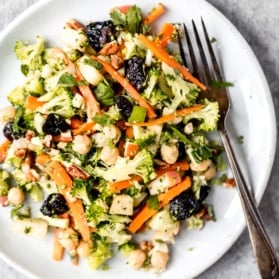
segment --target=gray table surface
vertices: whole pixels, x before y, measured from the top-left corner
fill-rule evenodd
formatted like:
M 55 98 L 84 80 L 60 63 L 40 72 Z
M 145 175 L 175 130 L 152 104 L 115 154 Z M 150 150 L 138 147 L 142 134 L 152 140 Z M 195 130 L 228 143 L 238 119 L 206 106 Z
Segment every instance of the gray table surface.
M 263 69 L 269 83 L 272 92 L 277 118 L 279 111 L 279 57 L 279 0 L 207 0 L 222 12 L 238 29 L 249 43 L 256 55 Z M 249 241 L 247 230 L 245 230 L 240 237 L 228 252 L 218 261 L 196 279 L 228 279 L 232 278 L 255 279 L 260 278 L 252 253 Z M 259 207 L 261 213 L 267 230 L 278 252 L 279 250 L 279 236 L 278 231 L 279 225 L 279 206 L 278 202 L 279 198 L 278 186 L 279 174 L 279 157 L 276 156 L 269 184 Z M 23 12 L 26 8 L 39 0 L 0 0 L 0 31 L 19 14 Z M 29 279 L 21 274 L 0 259 L 0 278 L 7 279 Z

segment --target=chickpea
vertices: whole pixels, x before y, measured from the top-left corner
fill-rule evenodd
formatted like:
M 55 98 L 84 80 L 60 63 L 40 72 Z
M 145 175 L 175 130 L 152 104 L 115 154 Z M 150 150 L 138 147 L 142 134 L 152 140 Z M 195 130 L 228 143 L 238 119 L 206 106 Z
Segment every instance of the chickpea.
M 86 135 L 79 135 L 75 136 L 73 141 L 73 145 L 72 147 L 74 151 L 78 153 L 83 155 L 88 153 L 90 151 L 92 143 L 90 137 L 89 137 Z
M 128 262 L 129 266 L 135 269 L 138 269 L 142 267 L 146 258 L 146 254 L 142 250 L 138 249 L 131 251 L 128 257 Z
M 8 192 L 7 198 L 8 198 L 9 203 L 16 206 L 17 205 L 19 205 L 23 203 L 25 198 L 25 194 L 23 190 L 21 188 L 17 187 L 12 187 Z
M 116 161 L 119 155 L 119 151 L 117 147 L 114 147 L 104 146 L 101 151 L 100 156 L 99 158 L 103 161 L 108 165 L 110 166 L 114 164 Z
M 208 180 L 212 179 L 216 174 L 216 167 L 212 162 L 211 164 L 207 170 L 206 170 L 204 174 L 203 174 L 205 179 Z
M 154 251 L 151 256 L 151 265 L 154 267 L 157 272 L 161 272 L 165 270 L 168 262 L 169 260 L 169 253 L 164 252 L 160 251 Z
M 161 147 L 161 156 L 164 161 L 169 164 L 172 164 L 176 162 L 178 158 L 179 154 L 179 151 L 176 145 L 175 144 L 171 144 L 167 145 L 168 144 L 163 144 Z
M 16 114 L 15 108 L 11 107 L 13 106 L 8 106 L 6 107 L 1 109 L 0 112 L 0 124 L 4 124 L 10 120 L 14 119 Z
M 212 163 L 213 162 L 209 159 L 207 159 L 205 160 L 200 163 L 191 163 L 190 165 L 190 169 L 193 171 L 202 172 L 207 170 Z
M 193 132 L 193 128 L 194 130 L 193 125 L 190 121 L 189 123 L 185 125 L 184 129 L 184 133 L 187 134 L 192 134 Z
M 103 133 L 106 139 L 107 140 L 111 140 L 112 143 L 115 144 L 118 142 L 121 136 L 121 132 L 119 128 L 118 127 L 114 125 L 109 125 L 111 126 L 105 126 L 103 129 Z
M 66 249 L 69 251 L 73 251 L 78 245 L 79 244 L 78 235 L 76 231 L 71 228 L 66 228 L 68 229 L 61 230 L 58 235 L 58 239 L 60 244 Z
M 81 240 L 77 248 L 77 253 L 80 257 L 87 258 L 89 255 L 93 247 L 93 245 L 92 241 L 86 241 L 88 242 Z

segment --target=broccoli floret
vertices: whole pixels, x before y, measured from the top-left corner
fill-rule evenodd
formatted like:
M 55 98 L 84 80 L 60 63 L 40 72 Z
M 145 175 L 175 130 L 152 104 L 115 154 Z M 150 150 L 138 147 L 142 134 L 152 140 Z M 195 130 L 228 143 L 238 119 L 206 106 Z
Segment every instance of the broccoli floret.
M 150 127 L 145 128 L 136 126 L 133 127 L 134 136 L 135 138 L 135 142 L 139 145 L 140 149 L 145 148 L 147 149 L 154 154 L 156 153 L 159 147 L 159 143 L 162 131 L 162 125 L 159 125 Z
M 75 115 L 75 113 L 72 104 L 73 94 L 70 90 L 70 89 L 62 87 L 58 87 L 55 91 L 55 96 L 54 98 L 50 100 L 42 106 L 37 109 L 37 111 L 43 114 L 55 113 L 60 115 L 66 118 L 70 118 Z
M 109 210 L 107 205 L 102 199 L 98 198 L 97 198 L 87 207 L 85 213 L 88 220 L 93 227 L 96 227 L 100 222 L 107 221 L 109 220 L 109 216 L 108 211 Z
M 0 196 L 7 196 L 9 189 L 9 180 L 10 176 L 8 172 L 5 170 L 0 170 Z
M 146 149 L 142 149 L 134 158 L 130 160 L 126 158 L 119 157 L 114 165 L 110 167 L 106 168 L 97 167 L 95 168 L 96 176 L 102 177 L 108 181 L 112 182 L 122 180 L 129 179 L 130 175 L 134 174 L 138 175 L 142 177 L 145 183 L 155 178 L 156 175 L 153 164 L 153 157 L 150 151 Z
M 91 203 L 91 201 L 88 194 L 88 187 L 90 183 L 91 180 L 79 179 L 74 179 L 73 184 L 73 188 L 70 193 L 72 196 L 81 199 L 86 205 L 90 205 Z
M 171 99 L 170 107 L 172 110 L 176 110 L 177 108 L 181 106 L 185 107 L 190 106 L 194 103 L 197 98 L 199 94 L 199 89 L 195 84 L 185 81 L 180 74 L 171 67 L 164 63 L 162 63 L 162 67 L 167 83 L 171 88 L 173 96 Z
M 185 116 L 183 120 L 185 124 L 192 119 L 197 119 L 200 121 L 198 127 L 199 130 L 206 131 L 206 132 L 216 130 L 219 117 L 219 107 L 218 102 L 215 101 L 213 102 L 206 100 L 204 102 L 204 107 L 198 111 L 190 113 L 190 114 Z
M 112 243 L 116 243 L 120 245 L 126 243 L 131 240 L 131 235 L 128 234 L 125 230 L 125 225 L 122 223 L 107 223 L 97 229 L 97 233 L 103 237 L 104 238 L 109 242 Z
M 26 96 L 26 92 L 23 86 L 17 86 L 10 92 L 9 93 L 7 97 L 8 101 L 13 105 L 18 106 L 23 106 L 25 101 Z
M 13 172 L 13 176 L 17 185 L 20 186 L 25 186 L 29 181 L 27 179 L 26 175 L 22 170 L 18 169 L 14 169 Z
M 98 236 L 95 239 L 94 245 L 94 249 L 90 255 L 89 254 L 88 261 L 89 267 L 95 270 L 101 267 L 108 259 L 112 257 L 112 248 L 110 243 L 106 242 Z
M 161 109 L 165 104 L 166 106 L 169 102 L 169 98 L 168 94 L 163 91 L 160 87 L 159 84 L 159 80 L 162 74 L 157 68 L 153 68 L 149 71 L 148 75 L 148 79 L 147 86 L 144 91 L 142 95 L 144 97 L 148 100 L 151 105 L 159 109 Z
M 16 55 L 17 58 L 21 61 L 22 65 L 22 70 L 25 75 L 26 75 L 31 71 L 38 70 L 36 69 L 41 69 L 42 65 L 42 58 L 41 54 L 43 53 L 44 49 L 44 42 L 41 36 L 37 36 L 37 42 L 33 44 L 30 44 L 30 42 L 17 41 L 14 47 L 14 51 Z

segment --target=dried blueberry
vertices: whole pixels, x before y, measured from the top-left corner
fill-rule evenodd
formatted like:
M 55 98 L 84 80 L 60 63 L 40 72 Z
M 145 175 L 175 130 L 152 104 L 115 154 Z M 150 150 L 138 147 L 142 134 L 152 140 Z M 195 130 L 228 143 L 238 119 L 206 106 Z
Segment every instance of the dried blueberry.
M 184 191 L 170 202 L 170 212 L 173 217 L 177 220 L 183 220 L 191 216 L 196 213 L 200 210 L 202 205 L 201 202 L 196 199 L 192 191 Z
M 3 129 L 3 133 L 6 138 L 11 141 L 13 140 L 13 122 L 9 121 L 11 122 L 7 122 L 4 127 Z
M 119 111 L 123 118 L 128 119 L 133 109 L 133 104 L 124 96 L 118 96 L 116 100 L 116 105 Z
M 62 194 L 56 193 L 51 193 L 43 203 L 40 209 L 40 210 L 43 215 L 50 216 L 62 214 L 68 211 L 69 209 L 66 200 Z
M 50 113 L 47 117 L 47 118 L 45 122 L 42 127 L 43 131 L 45 134 L 49 134 L 55 136 L 60 135 L 62 131 L 63 132 L 67 131 L 70 127 L 68 123 L 65 121 L 64 117 L 54 113 Z
M 99 51 L 105 43 L 107 43 L 113 40 L 114 38 L 114 34 L 113 36 L 114 31 L 114 27 L 112 21 L 104 21 L 102 22 L 93 22 L 87 25 L 86 28 L 86 33 L 88 37 L 89 42 L 91 46 L 95 51 Z
M 135 55 L 130 58 L 130 59 L 126 61 L 126 77 L 130 82 L 138 91 L 142 91 L 144 87 L 144 85 L 146 81 L 146 75 L 144 69 L 144 59 L 141 58 Z

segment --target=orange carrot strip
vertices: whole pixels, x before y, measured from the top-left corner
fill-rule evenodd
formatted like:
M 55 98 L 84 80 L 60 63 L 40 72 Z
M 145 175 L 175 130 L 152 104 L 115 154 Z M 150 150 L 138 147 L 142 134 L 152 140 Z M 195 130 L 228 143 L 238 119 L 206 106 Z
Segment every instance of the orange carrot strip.
M 79 128 L 83 123 L 84 125 L 84 122 L 83 122 L 77 118 L 73 117 L 74 118 L 71 118 L 70 126 L 72 130 Z
M 134 137 L 133 127 L 129 126 L 131 127 L 127 127 L 126 132 L 126 136 L 131 139 L 135 138 Z
M 36 157 L 36 164 L 38 164 L 42 166 L 43 166 L 51 160 L 51 158 L 48 154 L 44 153 L 41 154 Z
M 55 228 L 54 233 L 53 243 L 52 252 L 52 258 L 57 261 L 61 261 L 63 258 L 65 249 L 64 248 L 60 243 L 58 238 L 59 232 L 63 229 L 59 228 Z
M 136 143 L 130 142 L 126 142 L 125 147 L 124 153 L 124 157 L 133 157 L 138 153 L 139 149 L 139 145 Z
M 130 7 L 131 9 L 132 5 L 124 5 L 122 6 L 114 7 L 114 8 L 110 10 L 110 13 L 114 11 L 116 9 L 117 9 L 122 12 L 122 13 L 127 14 L 127 13 Z
M 156 20 L 162 15 L 166 12 L 166 10 L 164 6 L 160 3 L 158 3 L 146 16 L 143 21 L 144 24 L 150 24 Z
M 94 116 L 97 112 L 99 115 L 100 111 L 100 106 L 92 91 L 89 86 L 85 85 L 80 85 L 79 88 L 80 91 L 86 102 L 86 103 L 93 114 Z
M 133 182 L 138 181 L 138 182 L 142 180 L 141 176 L 135 175 L 129 179 L 124 180 L 120 181 L 112 182 L 110 185 L 111 190 L 114 192 L 118 192 L 124 189 L 128 188 L 133 185 Z
M 136 100 L 139 104 L 141 106 L 147 109 L 147 113 L 149 118 L 153 118 L 157 116 L 153 108 L 140 94 L 131 84 L 128 80 L 115 70 L 111 65 L 104 61 L 92 55 L 91 54 L 91 58 L 97 61 L 101 64 L 102 64 L 105 70 L 115 79 L 116 79 L 119 84 L 128 92 L 130 96 Z
M 91 122 L 87 122 L 80 125 L 81 126 L 75 129 L 73 129 L 73 135 L 76 135 L 91 131 L 94 126 L 96 123 L 92 121 Z
M 199 110 L 203 108 L 205 106 L 201 105 L 195 105 L 191 107 L 187 107 L 180 110 L 178 110 L 168 115 L 164 115 L 159 118 L 151 120 L 147 122 L 143 122 L 131 123 L 127 122 L 126 125 L 129 126 L 134 126 L 132 125 L 139 126 L 149 126 L 160 125 L 169 122 L 173 120 L 178 116 L 182 117 L 187 115 L 191 113 Z
M 163 48 L 165 48 L 168 43 L 171 39 L 175 30 L 175 28 L 173 24 L 168 23 L 164 23 L 164 24 L 159 34 L 159 38 L 160 46 Z
M 78 229 L 84 241 L 88 241 L 90 238 L 90 234 L 89 229 L 85 215 L 83 206 L 82 201 L 78 199 L 73 202 L 70 197 L 69 194 L 73 186 L 72 180 L 64 167 L 60 162 L 56 161 L 52 161 L 46 166 L 45 170 L 52 180 L 57 184 L 59 192 L 64 195 L 64 196 L 67 201 L 70 210 L 74 220 L 74 222 Z
M 153 215 L 157 213 L 159 209 L 163 207 L 166 205 L 174 198 L 184 191 L 190 188 L 191 187 L 191 183 L 190 176 L 189 178 L 188 176 L 184 178 L 182 182 L 169 189 L 168 191 L 162 194 L 158 195 L 158 198 L 160 203 L 159 208 L 158 210 L 152 208 L 149 208 L 147 204 L 144 205 L 144 206 L 138 213 L 135 217 L 130 224 L 128 228 L 129 231 L 134 234 L 135 233 L 141 228 L 146 221 L 150 219 Z
M 26 98 L 24 105 L 24 106 L 26 109 L 35 110 L 45 104 L 47 102 L 39 101 L 38 98 L 30 95 L 29 94 Z
M 206 90 L 206 86 L 202 83 L 189 72 L 185 67 L 180 64 L 165 51 L 165 50 L 158 46 L 154 42 L 150 40 L 145 36 L 141 34 L 138 37 L 145 46 L 146 48 L 150 49 L 155 56 L 161 61 L 165 62 L 167 64 L 171 67 L 177 70 L 182 74 L 184 78 L 195 84 L 203 90 Z
M 2 144 L 1 142 L 0 149 L 0 163 L 4 162 L 5 158 L 6 158 L 8 149 L 11 143 L 12 142 L 6 139 Z
M 156 172 L 157 176 L 160 176 L 165 173 L 169 171 L 184 171 L 189 170 L 189 166 L 188 162 L 184 161 L 180 161 L 173 164 L 169 165 L 156 169 Z

